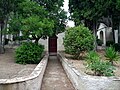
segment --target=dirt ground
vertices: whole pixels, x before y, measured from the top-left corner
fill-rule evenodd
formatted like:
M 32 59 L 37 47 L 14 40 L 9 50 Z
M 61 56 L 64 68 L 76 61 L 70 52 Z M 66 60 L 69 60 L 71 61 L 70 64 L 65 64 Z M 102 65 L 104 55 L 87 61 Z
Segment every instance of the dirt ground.
M 87 73 L 88 73 L 88 72 L 85 67 L 85 60 L 77 60 L 70 58 L 69 59 L 70 55 L 63 52 L 62 52 L 64 56 L 69 60 L 66 61 L 79 71 L 81 71 Z M 115 68 L 116 68 L 115 72 L 115 76 L 116 76 L 120 77 L 120 59 L 118 62 L 114 63 Z M 106 52 L 102 51 L 100 51 L 98 52 L 102 60 L 106 59 L 105 58 L 104 53 Z
M 0 79 L 9 79 L 17 77 L 27 76 L 28 75 L 33 71 L 36 66 L 36 64 L 28 64 L 26 65 L 16 64 L 14 58 L 14 53 L 15 55 L 14 50 L 15 49 L 6 48 L 5 50 L 5 54 L 0 54 Z

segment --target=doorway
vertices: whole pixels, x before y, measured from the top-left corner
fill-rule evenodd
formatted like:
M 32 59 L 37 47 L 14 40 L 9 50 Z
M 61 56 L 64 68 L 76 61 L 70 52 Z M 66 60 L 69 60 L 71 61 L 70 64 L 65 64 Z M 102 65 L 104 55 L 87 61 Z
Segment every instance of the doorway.
M 56 55 L 57 53 L 57 36 L 55 35 L 56 36 L 49 37 L 48 43 L 49 43 L 48 47 L 49 55 Z

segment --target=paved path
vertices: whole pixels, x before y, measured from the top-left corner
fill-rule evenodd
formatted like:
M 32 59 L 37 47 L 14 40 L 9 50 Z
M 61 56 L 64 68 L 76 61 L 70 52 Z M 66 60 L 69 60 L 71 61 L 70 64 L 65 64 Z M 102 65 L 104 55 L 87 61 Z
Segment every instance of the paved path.
M 50 56 L 50 57 L 47 68 L 46 69 L 42 84 L 41 89 L 42 90 L 75 90 L 72 85 L 68 78 L 67 77 L 64 70 L 63 69 L 59 61 L 56 56 Z

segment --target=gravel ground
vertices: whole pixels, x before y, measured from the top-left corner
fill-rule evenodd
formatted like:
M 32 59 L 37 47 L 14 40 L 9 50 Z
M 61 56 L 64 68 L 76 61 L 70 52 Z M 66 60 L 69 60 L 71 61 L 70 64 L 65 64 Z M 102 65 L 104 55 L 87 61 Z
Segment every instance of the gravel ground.
M 27 76 L 28 75 L 33 71 L 36 66 L 36 64 L 25 64 L 27 65 L 16 64 L 14 58 L 14 54 L 15 54 L 13 49 L 10 49 L 6 48 L 5 50 L 5 54 L 0 54 L 0 79 L 9 79 L 17 77 Z

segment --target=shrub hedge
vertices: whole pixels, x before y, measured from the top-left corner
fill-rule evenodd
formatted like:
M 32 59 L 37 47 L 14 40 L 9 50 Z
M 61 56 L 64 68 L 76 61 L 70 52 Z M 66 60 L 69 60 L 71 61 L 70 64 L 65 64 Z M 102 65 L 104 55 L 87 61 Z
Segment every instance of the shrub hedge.
M 16 49 L 15 53 L 16 63 L 23 64 L 35 64 L 39 63 L 42 57 L 42 54 L 44 50 L 44 46 L 43 45 L 39 45 L 31 42 L 24 42 L 21 46 Z
M 83 26 L 85 25 L 78 25 L 80 26 L 69 28 L 65 33 L 64 43 L 65 51 L 68 53 L 74 55 L 74 57 L 78 58 L 81 52 L 86 51 L 92 50 L 94 46 L 94 37 L 90 30 L 86 27 Z

